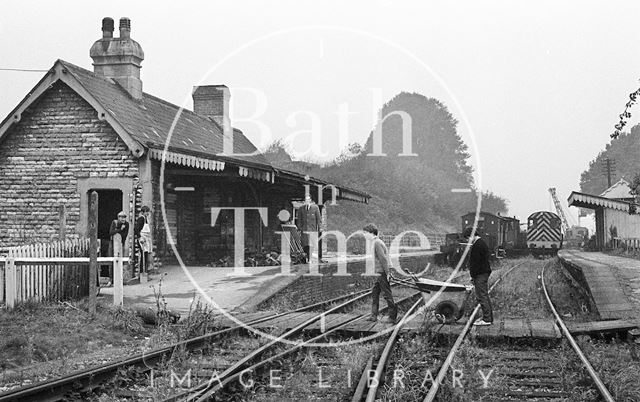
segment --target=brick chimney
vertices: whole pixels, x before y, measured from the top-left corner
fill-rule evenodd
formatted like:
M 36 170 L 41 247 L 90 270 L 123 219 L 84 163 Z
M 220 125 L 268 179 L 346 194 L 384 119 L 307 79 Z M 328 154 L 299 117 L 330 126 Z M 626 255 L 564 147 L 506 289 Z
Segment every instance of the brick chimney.
M 228 87 L 224 85 L 208 85 L 206 86 L 194 86 L 192 95 L 194 106 L 194 112 L 199 115 L 213 119 L 216 123 L 222 127 L 224 136 L 227 138 L 225 145 L 234 143 L 228 140 L 233 138 L 233 132 L 229 115 L 229 108 L 230 92 Z M 231 149 L 225 149 L 223 153 L 232 153 Z
M 114 19 L 106 17 L 102 21 L 102 38 L 96 41 L 90 49 L 90 55 L 93 60 L 94 70 L 95 74 L 113 79 L 126 90 L 134 99 L 142 99 L 142 82 L 140 78 L 141 63 L 144 58 L 144 53 L 140 45 L 135 41 L 130 38 L 131 24 L 129 18 L 121 18 L 119 24 L 120 38 L 113 38 L 114 24 Z

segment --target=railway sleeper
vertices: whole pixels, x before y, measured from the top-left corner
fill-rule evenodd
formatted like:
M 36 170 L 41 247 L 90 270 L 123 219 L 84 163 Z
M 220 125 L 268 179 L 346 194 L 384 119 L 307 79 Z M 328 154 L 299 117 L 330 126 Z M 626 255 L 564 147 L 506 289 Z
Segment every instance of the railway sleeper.
M 498 373 L 503 376 L 511 377 L 516 378 L 541 378 L 539 377 L 548 378 L 563 378 L 560 374 L 553 372 L 540 371 L 532 372 L 527 372 L 512 370 L 508 370 L 504 371 L 499 371 Z
M 549 364 L 545 362 L 529 361 L 523 361 L 513 360 L 509 361 L 497 360 L 492 360 L 488 361 L 484 360 L 475 364 L 480 367 L 495 367 L 501 365 L 506 366 L 510 368 L 527 369 L 549 369 Z
M 142 397 L 143 397 L 142 393 L 134 391 L 127 389 L 118 389 L 114 391 L 114 396 L 118 398 L 122 398 L 138 400 Z
M 520 380 L 511 382 L 507 381 L 508 384 L 514 386 L 538 387 L 539 388 L 549 388 L 553 389 L 560 388 L 564 388 L 564 383 L 560 380 L 555 380 L 549 379 L 551 380 L 532 381 L 528 380 Z
M 488 388 L 479 390 L 479 393 L 485 396 L 492 395 L 498 395 L 504 397 L 512 397 L 522 399 L 538 398 L 542 398 L 565 399 L 570 397 L 569 393 L 565 391 L 554 392 L 544 391 L 525 391 L 521 390 L 499 389 L 494 389 Z

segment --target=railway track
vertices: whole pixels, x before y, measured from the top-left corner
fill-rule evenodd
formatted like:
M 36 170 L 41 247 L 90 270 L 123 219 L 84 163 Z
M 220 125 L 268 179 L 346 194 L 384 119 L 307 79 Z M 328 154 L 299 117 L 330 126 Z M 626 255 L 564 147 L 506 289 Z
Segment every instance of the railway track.
M 547 302 L 566 339 L 582 362 L 582 367 L 571 366 L 563 356 L 571 353 L 565 343 L 556 344 L 542 343 L 531 345 L 513 344 L 487 345 L 483 347 L 467 348 L 460 353 L 462 342 L 468 334 L 474 319 L 479 310 L 479 305 L 474 309 L 461 333 L 452 345 L 441 345 L 435 338 L 423 339 L 420 334 L 412 333 L 403 336 L 399 346 L 396 338 L 391 337 L 379 359 L 371 361 L 369 370 L 364 371 L 352 401 L 397 400 L 419 400 L 430 401 L 439 400 L 544 401 L 568 400 L 578 390 L 587 390 L 591 387 L 596 387 L 603 400 L 613 401 L 611 396 L 577 345 L 556 311 L 546 289 L 543 270 L 540 279 Z M 390 368 L 391 352 L 397 346 L 396 355 L 404 365 Z M 588 372 L 592 383 L 585 384 L 579 373 L 583 366 Z M 504 276 L 523 263 L 510 267 L 492 286 L 491 292 Z M 457 367 L 452 367 L 455 358 Z
M 114 379 L 118 373 L 126 372 L 132 379 L 145 380 L 152 384 L 153 370 L 160 365 L 166 364 L 167 360 L 177 352 L 185 350 L 202 350 L 212 344 L 220 341 L 231 342 L 236 335 L 246 331 L 245 325 L 227 328 L 161 348 L 141 353 L 137 355 L 108 364 L 95 367 L 27 386 L 11 390 L 0 394 L 0 402 L 17 401 L 31 401 L 84 400 L 88 394 L 99 390 Z M 246 326 L 254 325 L 298 312 L 313 310 L 329 305 L 333 305 L 346 299 L 350 300 L 324 311 L 324 314 L 363 299 L 370 295 L 371 291 L 365 290 L 299 308 L 291 312 L 276 313 L 247 322 Z M 119 397 L 135 399 L 139 396 L 135 390 L 127 390 L 123 384 L 110 384 L 119 388 Z M 319 318 L 323 313 L 319 313 Z
M 343 381 L 332 381 L 327 378 L 332 375 L 330 371 L 348 364 L 350 357 L 344 349 L 352 346 L 339 346 L 340 341 L 346 338 L 339 332 L 347 325 L 364 319 L 369 314 L 361 314 L 348 321 L 335 326 L 324 332 L 306 339 L 300 338 L 292 345 L 286 347 L 282 340 L 298 333 L 301 328 L 307 326 L 306 322 L 283 334 L 277 339 L 261 347 L 246 355 L 232 366 L 225 367 L 223 372 L 215 376 L 215 381 L 205 381 L 164 399 L 168 401 L 245 400 L 258 394 L 260 400 L 271 400 L 278 401 L 288 399 L 301 400 L 300 391 L 310 392 L 307 397 L 317 400 L 340 400 L 351 393 L 352 382 L 355 375 L 352 370 L 346 369 L 338 375 Z M 417 299 L 405 315 L 409 314 L 421 301 L 418 292 L 397 301 L 401 310 L 408 304 Z M 345 308 L 350 301 L 335 308 Z M 210 379 L 213 373 L 209 372 L 204 376 Z M 277 372 L 275 384 L 273 370 Z M 208 359 L 215 358 L 212 354 Z M 380 312 L 385 313 L 386 308 Z

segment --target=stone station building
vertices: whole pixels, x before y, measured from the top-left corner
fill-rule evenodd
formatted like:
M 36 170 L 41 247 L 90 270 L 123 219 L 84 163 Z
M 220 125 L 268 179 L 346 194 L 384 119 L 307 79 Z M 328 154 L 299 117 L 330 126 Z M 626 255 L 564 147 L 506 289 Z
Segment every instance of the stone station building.
M 94 68 L 93 72 L 59 59 L 39 82 L 0 124 L 0 249 L 35 242 L 46 242 L 56 238 L 59 224 L 59 205 L 65 205 L 67 213 L 66 233 L 77 236 L 88 236 L 88 196 L 93 189 L 99 193 L 98 232 L 102 242 L 102 253 L 106 252 L 109 225 L 120 210 L 126 212 L 131 225 L 124 255 L 130 253 L 133 243 L 133 224 L 143 204 L 152 208 L 151 225 L 156 264 L 175 261 L 172 242 L 186 263 L 204 265 L 223 257 L 233 255 L 234 211 L 223 211 L 212 225 L 211 207 L 268 207 L 267 226 L 263 225 L 258 211 L 247 211 L 245 218 L 245 246 L 247 251 L 280 250 L 280 237 L 275 232 L 281 230 L 278 212 L 284 208 L 294 215 L 293 203 L 304 198 L 307 184 L 314 199 L 318 197 L 318 187 L 328 183 L 294 172 L 273 168 L 239 129 L 232 128 L 228 112 L 230 92 L 225 85 L 198 86 L 193 89 L 194 110 L 190 111 L 143 92 L 140 71 L 144 54 L 140 45 L 130 37 L 130 22 L 126 17 L 120 20 L 120 37 L 114 38 L 114 21 L 106 17 L 102 23 L 102 37 L 93 44 L 90 51 Z M 366 203 L 370 197 L 365 193 L 335 185 L 336 198 Z M 322 187 L 323 200 L 331 200 L 332 187 Z M 163 215 L 161 199 L 166 207 Z

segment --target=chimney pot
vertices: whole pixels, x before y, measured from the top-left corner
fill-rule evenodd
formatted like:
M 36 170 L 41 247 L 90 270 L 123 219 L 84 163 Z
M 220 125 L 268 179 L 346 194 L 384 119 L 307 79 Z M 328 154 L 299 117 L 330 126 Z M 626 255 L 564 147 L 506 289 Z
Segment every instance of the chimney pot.
M 113 19 L 109 18 L 102 19 L 103 37 L 95 42 L 92 46 L 89 53 L 93 61 L 95 75 L 111 78 L 126 90 L 134 99 L 142 99 L 143 95 L 142 88 L 142 82 L 140 78 L 141 63 L 144 59 L 144 53 L 140 45 L 134 40 L 130 38 L 130 20 L 127 18 L 120 18 L 120 38 L 113 38 Z
M 121 17 L 119 24 L 120 34 L 120 38 L 129 38 L 130 36 L 131 27 L 131 23 L 129 18 L 123 17 L 122 19 Z
M 107 17 L 102 19 L 102 26 L 103 38 L 111 38 L 113 37 L 114 25 L 114 21 L 111 17 Z

